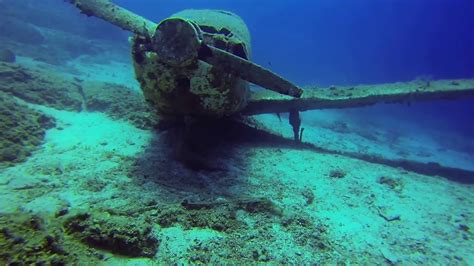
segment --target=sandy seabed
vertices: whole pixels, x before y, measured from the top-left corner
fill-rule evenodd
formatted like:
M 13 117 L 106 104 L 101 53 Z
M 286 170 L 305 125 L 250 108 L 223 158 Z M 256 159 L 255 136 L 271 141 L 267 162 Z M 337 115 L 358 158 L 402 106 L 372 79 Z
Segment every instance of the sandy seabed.
M 112 119 L 101 113 L 63 111 L 37 105 L 32 107 L 54 117 L 57 126 L 47 131 L 44 144 L 25 162 L 3 170 L 0 174 L 0 207 L 2 215 L 24 213 L 45 217 L 45 223 L 67 212 L 66 216 L 81 213 L 124 216 L 139 227 L 142 222 L 151 227 L 150 235 L 157 240 L 156 254 L 143 256 L 123 256 L 122 251 L 76 237 L 85 250 L 94 249 L 97 261 L 107 264 L 203 263 L 309 263 L 462 264 L 467 265 L 474 261 L 474 246 L 470 229 L 473 225 L 473 186 L 450 181 L 440 177 L 426 176 L 342 156 L 318 153 L 314 151 L 264 143 L 244 143 L 224 145 L 217 163 L 222 167 L 214 171 L 190 170 L 171 157 L 165 144 L 166 134 L 137 128 L 126 122 Z M 271 203 L 271 207 L 251 208 L 245 203 L 256 199 Z M 188 201 L 198 204 L 196 208 L 188 208 L 183 203 Z M 266 123 L 275 123 L 275 117 L 261 118 Z M 85 252 L 77 255 L 79 262 L 84 259 Z M 287 130 L 288 125 L 282 123 L 281 131 Z

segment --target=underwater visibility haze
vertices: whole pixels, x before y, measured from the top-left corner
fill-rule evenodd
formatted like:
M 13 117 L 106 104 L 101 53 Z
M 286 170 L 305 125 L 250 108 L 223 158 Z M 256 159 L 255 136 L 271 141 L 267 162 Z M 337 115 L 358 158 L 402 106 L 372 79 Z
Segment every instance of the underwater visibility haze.
M 470 0 L 366 0 L 224 1 L 212 0 L 176 1 L 154 0 L 0 0 L 0 265 L 167 265 L 171 264 L 292 265 L 414 265 L 474 265 L 474 2 Z

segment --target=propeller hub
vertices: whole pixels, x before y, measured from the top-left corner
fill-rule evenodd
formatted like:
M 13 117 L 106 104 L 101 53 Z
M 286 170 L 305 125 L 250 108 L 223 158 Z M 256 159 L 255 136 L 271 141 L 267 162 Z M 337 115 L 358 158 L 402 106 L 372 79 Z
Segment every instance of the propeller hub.
M 195 62 L 198 56 L 198 51 L 201 44 L 198 31 L 192 23 L 185 19 L 181 18 L 170 18 L 161 22 L 158 26 L 152 39 L 154 51 L 158 54 L 159 60 L 166 64 L 176 67 L 188 66 Z

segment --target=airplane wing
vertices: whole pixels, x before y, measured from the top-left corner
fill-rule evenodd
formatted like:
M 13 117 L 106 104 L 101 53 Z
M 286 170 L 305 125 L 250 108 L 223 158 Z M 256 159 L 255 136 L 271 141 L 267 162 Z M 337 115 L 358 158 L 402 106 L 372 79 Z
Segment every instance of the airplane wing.
M 294 98 L 276 93 L 268 90 L 264 90 L 252 93 L 248 106 L 242 112 L 243 115 L 251 115 L 267 113 L 283 113 L 292 110 L 303 111 L 317 109 L 346 108 L 359 107 L 371 105 L 378 103 L 410 103 L 416 101 L 438 100 L 451 99 L 461 99 L 474 97 L 474 79 L 461 79 L 457 80 L 437 80 L 429 81 L 419 80 L 408 82 L 401 82 L 381 84 L 337 87 L 333 86 L 329 88 L 319 88 L 312 86 L 304 87 L 304 91 L 301 98 Z

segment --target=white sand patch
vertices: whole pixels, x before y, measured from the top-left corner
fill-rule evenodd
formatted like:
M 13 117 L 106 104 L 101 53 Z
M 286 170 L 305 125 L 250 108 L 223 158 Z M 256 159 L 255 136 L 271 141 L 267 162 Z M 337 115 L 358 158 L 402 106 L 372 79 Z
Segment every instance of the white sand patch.
M 135 74 L 133 69 L 132 62 L 128 62 L 110 61 L 106 64 L 100 63 L 96 63 L 88 56 L 81 56 L 67 63 L 67 66 L 76 70 L 77 70 L 76 76 L 82 79 L 91 80 L 125 85 L 135 90 L 140 91 L 140 87 L 138 82 L 135 78 Z
M 356 152 L 366 154 L 372 154 L 391 159 L 406 159 L 426 163 L 435 162 L 445 166 L 470 170 L 474 170 L 474 155 L 453 149 L 447 149 L 441 144 L 437 142 L 435 136 L 426 131 L 411 127 L 400 122 L 399 125 L 404 130 L 400 132 L 394 132 L 388 127 L 373 125 L 368 120 L 366 124 L 357 124 L 349 118 L 345 117 L 343 113 L 329 110 L 330 111 L 310 111 L 301 113 L 302 124 L 302 128 L 304 128 L 303 141 L 311 143 L 317 146 L 331 150 L 349 152 Z M 293 139 L 293 132 L 291 127 L 288 122 L 288 118 L 286 114 L 281 114 L 281 122 L 275 114 L 266 114 L 254 116 L 261 122 L 269 128 L 280 133 L 287 138 Z
M 100 113 L 77 113 L 57 110 L 36 105 L 36 108 L 56 118 L 57 122 L 57 127 L 47 131 L 44 145 L 29 158 L 27 162 L 7 169 L 0 174 L 0 180 L 7 180 L 6 185 L 1 187 L 7 191 L 17 191 L 26 195 L 26 191 L 44 187 L 45 192 L 39 197 L 25 197 L 26 202 L 9 202 L 13 205 L 25 207 L 30 211 L 47 212 L 55 213 L 62 205 L 87 207 L 91 202 L 110 198 L 114 193 L 114 187 L 107 188 L 108 183 L 123 182 L 128 178 L 119 175 L 113 180 L 104 180 L 106 174 L 121 164 L 121 158 L 135 156 L 142 151 L 151 139 L 151 133 L 136 128 L 125 122 L 115 121 Z M 92 193 L 77 185 L 87 180 L 96 185 L 93 180 L 103 184 L 105 189 L 98 193 Z M 8 210 L 18 209 L 10 206 Z
M 161 244 L 160 249 L 156 256 L 157 261 L 161 258 L 173 258 L 173 261 L 167 261 L 167 263 L 171 263 L 186 264 L 187 260 L 186 261 L 187 254 L 190 249 L 192 245 L 194 245 L 199 242 L 204 242 L 209 241 L 216 238 L 222 238 L 223 235 L 212 230 L 208 229 L 193 229 L 185 230 L 180 227 L 169 227 L 171 228 L 162 229 L 159 237 L 164 240 Z
M 90 56 L 82 56 L 70 61 L 65 65 L 53 65 L 27 57 L 17 56 L 17 63 L 35 69 L 39 69 L 48 70 L 54 72 L 61 73 L 66 76 L 75 77 L 84 80 L 98 81 L 123 85 L 137 91 L 141 91 L 138 81 L 135 79 L 135 75 L 131 61 L 127 62 L 110 60 L 107 64 L 96 62 L 97 59 Z M 104 56 L 104 60 L 109 59 Z

